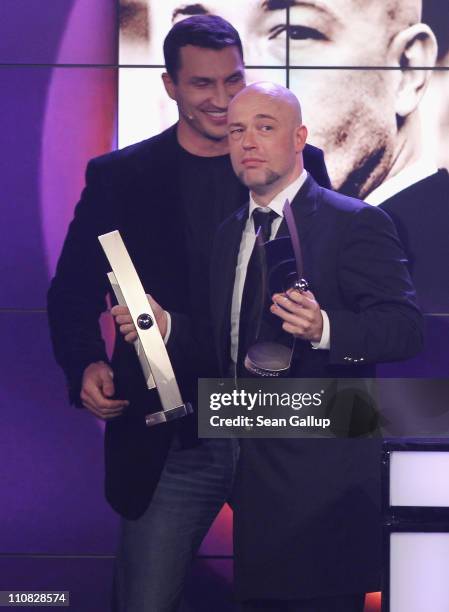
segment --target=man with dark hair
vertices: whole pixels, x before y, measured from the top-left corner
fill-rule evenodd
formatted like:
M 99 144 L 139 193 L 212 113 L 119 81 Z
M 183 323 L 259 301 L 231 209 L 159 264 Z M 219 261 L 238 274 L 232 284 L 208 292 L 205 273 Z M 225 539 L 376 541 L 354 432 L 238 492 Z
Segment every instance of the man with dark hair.
M 209 527 L 231 491 L 237 448 L 228 440 L 197 441 L 195 418 L 187 417 L 178 422 L 146 428 L 145 413 L 162 409 L 155 391 L 148 392 L 134 349 L 118 336 L 111 363 L 107 357 L 98 322 L 109 288 L 106 273 L 109 268 L 96 236 L 116 229 L 120 231 L 146 290 L 170 356 L 185 401 L 195 401 L 197 377 L 216 374 L 209 334 L 198 335 L 198 355 L 183 353 L 180 339 L 189 324 L 196 330 L 198 321 L 208 320 L 208 271 L 212 237 L 221 221 L 247 200 L 247 191 L 235 178 L 228 156 L 226 121 L 229 100 L 244 87 L 244 71 L 240 37 L 231 25 L 218 17 L 196 16 L 175 25 L 168 37 L 170 74 L 162 75 L 168 94 L 177 102 L 180 121 L 164 132 L 148 140 L 90 161 L 86 173 L 86 185 L 72 221 L 48 296 L 48 313 L 56 358 L 66 373 L 71 401 L 106 421 L 105 447 L 106 497 L 122 518 L 116 573 L 115 609 L 130 612 L 176 611 L 190 563 Z M 305 152 L 307 167 L 319 182 L 329 184 L 321 150 L 309 146 Z
M 207 27 L 205 27 L 204 22 L 200 21 L 187 28 L 185 26 L 173 27 L 164 40 L 163 48 L 166 70 L 171 79 L 176 83 L 181 65 L 181 49 L 194 43 L 194 46 L 199 48 L 220 50 L 226 47 L 235 46 L 239 52 L 243 61 L 243 50 L 241 41 L 238 33 L 232 25 L 220 18 L 213 16 L 209 16 Z

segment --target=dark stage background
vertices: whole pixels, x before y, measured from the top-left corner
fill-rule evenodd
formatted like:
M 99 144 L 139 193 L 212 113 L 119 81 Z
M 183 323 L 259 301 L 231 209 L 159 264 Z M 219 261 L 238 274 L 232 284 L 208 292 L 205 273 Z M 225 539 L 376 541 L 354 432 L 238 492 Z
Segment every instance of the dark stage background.
M 153 38 L 147 3 L 122 0 L 120 37 L 119 32 L 119 4 L 113 0 L 0 0 L 0 123 L 3 151 L 0 169 L 2 221 L 0 227 L 0 329 L 2 338 L 0 400 L 0 469 L 3 488 L 0 509 L 0 590 L 71 590 L 73 611 L 107 611 L 118 520 L 103 498 L 102 426 L 91 415 L 68 406 L 63 376 L 52 357 L 45 311 L 45 297 L 68 224 L 83 184 L 86 161 L 115 147 L 155 134 L 174 119 L 174 108 L 165 98 L 158 81 L 162 67 L 161 44 L 178 3 L 157 0 L 152 2 Z M 231 590 L 231 512 L 225 508 L 203 545 L 188 588 L 185 610 L 233 610 Z M 448 165 L 447 145 L 449 96 L 448 35 L 443 23 L 449 23 L 448 0 L 426 4 L 441 42 L 438 65 L 422 107 L 431 110 L 426 135 L 426 147 L 435 150 L 439 166 Z M 305 66 L 299 52 L 281 41 L 275 48 L 264 43 L 260 54 L 252 41 L 246 48 L 250 80 L 267 78 L 294 85 L 299 74 L 307 74 L 307 84 L 348 72 L 346 65 Z M 256 2 L 213 1 L 211 10 L 229 18 L 244 36 L 253 33 L 240 6 L 252 9 Z M 109 346 L 114 338 L 111 322 L 105 318 L 104 327 Z M 378 609 L 378 596 L 371 596 L 369 609 Z

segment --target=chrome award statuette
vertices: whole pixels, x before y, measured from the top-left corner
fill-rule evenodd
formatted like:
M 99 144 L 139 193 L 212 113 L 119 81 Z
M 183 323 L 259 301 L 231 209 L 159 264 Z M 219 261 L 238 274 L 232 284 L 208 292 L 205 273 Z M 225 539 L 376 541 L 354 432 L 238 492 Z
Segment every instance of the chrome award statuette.
M 263 377 L 274 377 L 287 376 L 290 370 L 296 340 L 294 337 L 291 346 L 273 341 L 258 341 L 250 347 L 244 361 L 244 365 L 247 371 L 256 376 Z M 303 261 L 300 241 L 294 217 L 288 200 L 286 200 L 283 209 L 284 218 L 288 229 L 290 246 L 293 251 L 294 261 L 291 257 L 285 258 L 282 248 L 278 250 L 280 258 L 275 267 L 277 275 L 281 278 L 284 292 L 290 289 L 303 293 L 309 290 L 308 282 L 303 278 Z M 262 264 L 262 288 L 264 294 L 270 284 L 267 279 L 267 266 L 265 248 L 257 236 L 255 247 L 258 251 L 258 257 Z M 276 242 L 281 246 L 281 240 L 287 240 L 283 239 L 275 239 L 267 244 L 272 244 Z M 258 337 L 260 332 L 262 320 L 262 316 L 259 323 Z
M 147 414 L 145 418 L 147 427 L 170 421 L 187 415 L 193 412 L 191 404 L 183 402 L 171 363 L 162 337 L 159 331 L 155 316 L 152 310 L 139 277 L 119 232 L 115 231 L 97 237 L 113 270 L 107 274 L 119 304 L 128 307 L 139 338 L 134 344 L 145 378 L 148 389 L 152 389 L 156 387 L 163 407 L 161 411 Z

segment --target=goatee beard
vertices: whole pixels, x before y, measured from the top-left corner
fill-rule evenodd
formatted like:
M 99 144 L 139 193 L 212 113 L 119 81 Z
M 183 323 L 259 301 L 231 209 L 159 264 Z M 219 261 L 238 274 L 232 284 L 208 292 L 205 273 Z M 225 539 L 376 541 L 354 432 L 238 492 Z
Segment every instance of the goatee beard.
M 280 179 L 281 175 L 269 169 L 265 169 L 265 177 L 263 181 L 254 182 L 246 181 L 244 177 L 244 171 L 241 171 L 238 175 L 241 182 L 250 189 L 256 193 L 263 194 L 266 192 L 266 188 L 270 186 Z

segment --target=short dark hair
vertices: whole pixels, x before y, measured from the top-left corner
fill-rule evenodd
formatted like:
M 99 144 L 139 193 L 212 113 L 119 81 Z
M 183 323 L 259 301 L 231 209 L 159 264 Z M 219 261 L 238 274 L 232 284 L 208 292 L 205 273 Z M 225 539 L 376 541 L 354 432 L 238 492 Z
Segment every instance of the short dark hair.
M 173 26 L 165 38 L 163 49 L 166 67 L 167 72 L 175 83 L 177 82 L 177 77 L 180 66 L 180 49 L 185 46 L 191 45 L 208 49 L 220 50 L 230 46 L 237 46 L 243 61 L 243 50 L 240 37 L 236 29 L 228 22 L 219 16 L 209 15 L 196 15 L 191 17 L 184 19 Z

